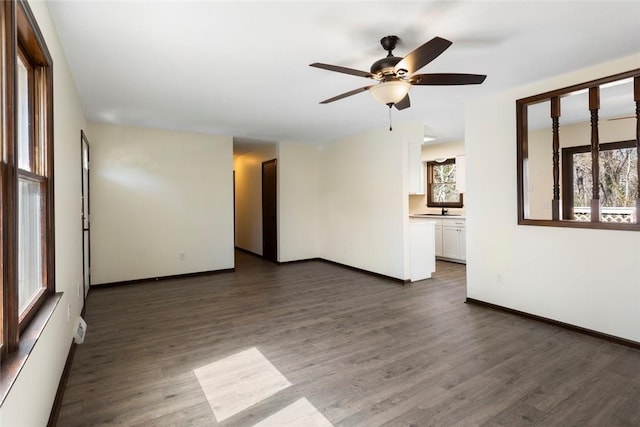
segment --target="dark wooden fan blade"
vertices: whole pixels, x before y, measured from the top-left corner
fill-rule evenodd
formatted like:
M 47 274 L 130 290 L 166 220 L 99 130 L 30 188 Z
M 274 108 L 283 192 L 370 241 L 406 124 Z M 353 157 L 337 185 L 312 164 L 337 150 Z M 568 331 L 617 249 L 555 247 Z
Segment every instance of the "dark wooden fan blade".
M 326 104 L 354 95 L 368 90 L 371 86 L 366 86 L 347 92 L 325 100 L 320 102 L 320 104 Z
M 412 85 L 462 85 L 479 84 L 483 83 L 487 75 L 454 73 L 434 73 L 432 74 L 419 74 L 411 76 L 410 81 Z
M 439 37 L 435 37 L 411 52 L 407 55 L 395 66 L 394 70 L 396 73 L 400 70 L 406 70 L 406 74 L 410 75 L 426 65 L 432 61 L 445 51 L 453 43 L 450 41 Z
M 394 104 L 395 108 L 398 110 L 402 110 L 410 107 L 410 101 L 408 93 L 404 98 L 397 103 Z
M 319 68 L 331 71 L 343 73 L 362 77 L 369 78 L 373 78 L 375 77 L 372 73 L 345 67 L 327 64 L 321 63 L 313 63 L 309 65 L 312 67 Z

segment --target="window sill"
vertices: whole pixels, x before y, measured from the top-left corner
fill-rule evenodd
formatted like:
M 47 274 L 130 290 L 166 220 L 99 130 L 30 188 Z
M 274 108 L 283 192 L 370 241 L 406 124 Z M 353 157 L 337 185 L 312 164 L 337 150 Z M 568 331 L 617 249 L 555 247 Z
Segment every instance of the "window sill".
M 0 368 L 0 407 L 4 401 L 39 338 L 56 308 L 61 298 L 62 293 L 56 293 L 45 299 L 42 306 L 35 315 L 29 324 L 20 336 L 19 347 L 17 351 L 8 355 L 6 359 L 2 361 Z
M 597 222 L 568 220 L 552 220 L 530 219 L 522 218 L 518 220 L 518 225 L 541 226 L 548 226 L 566 228 L 597 229 L 612 230 L 640 231 L 640 224 L 632 223 Z

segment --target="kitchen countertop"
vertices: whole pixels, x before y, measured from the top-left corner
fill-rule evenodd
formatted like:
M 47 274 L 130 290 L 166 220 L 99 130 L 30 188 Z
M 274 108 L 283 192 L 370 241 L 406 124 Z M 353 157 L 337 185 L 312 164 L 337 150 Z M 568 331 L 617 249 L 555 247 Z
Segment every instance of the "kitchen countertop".
M 430 214 L 412 214 L 411 213 L 410 218 L 434 219 L 466 219 L 466 217 L 462 215 L 452 215 Z

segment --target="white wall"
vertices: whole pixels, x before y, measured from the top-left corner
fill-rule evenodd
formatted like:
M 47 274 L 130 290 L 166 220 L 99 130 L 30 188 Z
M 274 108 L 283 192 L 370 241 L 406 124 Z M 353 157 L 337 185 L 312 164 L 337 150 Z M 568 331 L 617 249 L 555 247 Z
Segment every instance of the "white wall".
M 465 144 L 463 139 L 459 141 L 455 141 L 444 143 L 427 143 L 422 146 L 422 161 L 425 162 L 441 158 L 453 158 L 465 154 Z
M 374 130 L 325 144 L 320 151 L 320 257 L 333 261 L 403 280 L 409 280 L 408 235 L 408 142 L 423 141 L 424 125 L 409 123 L 395 126 L 393 132 L 383 129 Z
M 279 261 L 284 262 L 318 257 L 319 198 L 319 150 L 317 146 L 290 142 L 280 142 L 278 146 L 278 189 L 279 193 L 278 202 L 278 228 L 279 232 L 278 241 Z
M 90 176 L 91 180 L 91 195 L 92 283 L 98 284 L 234 268 L 233 239 L 232 137 L 167 131 L 97 123 L 90 123 L 87 133 L 91 152 Z
M 261 149 L 234 158 L 233 163 L 235 174 L 235 246 L 259 255 L 263 255 L 262 224 L 262 162 L 277 158 L 277 148 L 275 144 L 270 144 Z M 280 164 L 278 161 L 277 167 L 279 175 Z M 277 212 L 278 218 L 283 212 Z M 279 190 L 278 198 L 282 197 Z M 279 178 L 277 183 L 279 187 Z
M 72 79 L 45 2 L 29 2 L 52 57 L 54 66 L 54 134 L 55 204 L 55 246 L 56 290 L 63 293 L 62 298 L 0 409 L 0 426 L 44 426 L 47 422 L 64 365 L 71 343 L 74 323 L 82 308 L 82 299 L 77 293 L 82 281 L 81 223 L 80 219 L 81 193 L 80 130 L 87 126 Z M 66 320 L 68 307 L 71 313 L 70 321 Z
M 520 98 L 614 74 L 640 67 L 640 54 L 630 57 L 508 91 L 489 98 L 478 100 L 467 106 L 465 127 L 467 188 L 467 293 L 469 297 L 635 341 L 640 340 L 640 232 L 615 231 L 517 225 L 516 146 L 515 101 Z M 504 274 L 504 284 L 497 284 L 496 273 Z

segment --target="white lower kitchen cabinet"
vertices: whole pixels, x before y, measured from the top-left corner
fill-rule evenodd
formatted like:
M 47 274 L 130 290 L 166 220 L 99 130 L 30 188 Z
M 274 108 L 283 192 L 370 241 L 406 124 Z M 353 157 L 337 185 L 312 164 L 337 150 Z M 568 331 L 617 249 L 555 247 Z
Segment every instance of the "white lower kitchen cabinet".
M 410 250 L 410 279 L 412 282 L 425 279 L 430 278 L 435 270 L 435 249 L 434 245 L 435 239 L 435 221 L 421 220 L 410 220 L 409 228 Z
M 440 258 L 466 263 L 466 221 L 460 218 L 452 219 L 447 218 L 442 220 L 442 252 Z
M 442 238 L 443 244 L 442 257 L 446 258 L 455 259 L 461 259 L 461 238 L 460 234 L 461 232 L 459 228 L 449 227 L 443 227 L 442 232 Z
M 466 263 L 466 219 L 463 217 L 443 217 L 438 215 L 430 216 L 422 216 L 414 215 L 410 223 L 428 220 L 435 223 L 433 243 L 435 257 L 439 259 L 461 263 Z
M 436 220 L 435 231 L 435 254 L 438 258 L 439 257 L 443 256 L 443 245 L 442 224 L 442 220 Z

